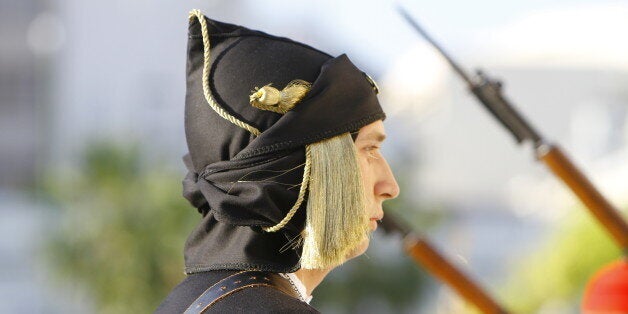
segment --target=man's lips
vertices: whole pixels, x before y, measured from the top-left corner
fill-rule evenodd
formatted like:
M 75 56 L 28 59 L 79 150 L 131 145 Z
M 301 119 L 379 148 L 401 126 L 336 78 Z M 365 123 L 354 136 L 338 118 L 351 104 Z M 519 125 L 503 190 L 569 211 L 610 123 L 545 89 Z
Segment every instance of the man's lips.
M 373 221 L 373 220 L 378 221 L 383 219 L 384 215 L 383 213 L 380 214 L 374 217 L 371 217 L 370 220 Z
M 378 221 L 382 220 L 383 216 L 384 215 L 379 215 L 376 217 L 372 217 L 370 218 L 370 222 L 371 228 L 373 231 L 377 229 Z

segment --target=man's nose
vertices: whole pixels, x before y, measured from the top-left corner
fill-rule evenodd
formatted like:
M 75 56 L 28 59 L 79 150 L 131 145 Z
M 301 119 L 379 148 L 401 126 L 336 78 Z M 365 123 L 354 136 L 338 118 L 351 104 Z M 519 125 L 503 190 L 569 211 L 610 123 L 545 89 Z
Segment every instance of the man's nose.
M 382 168 L 380 179 L 376 185 L 375 190 L 377 196 L 383 198 L 383 200 L 396 198 L 400 194 L 400 189 L 396 180 L 388 163 L 384 159 L 383 170 Z

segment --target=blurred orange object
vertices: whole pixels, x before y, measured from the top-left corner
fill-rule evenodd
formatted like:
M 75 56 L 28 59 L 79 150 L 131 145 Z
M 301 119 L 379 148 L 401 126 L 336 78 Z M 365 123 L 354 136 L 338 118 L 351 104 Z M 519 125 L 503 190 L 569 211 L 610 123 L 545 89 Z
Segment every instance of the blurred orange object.
M 607 265 L 600 270 L 589 280 L 584 293 L 582 305 L 582 312 L 586 314 L 619 313 L 628 313 L 628 260 L 624 259 Z

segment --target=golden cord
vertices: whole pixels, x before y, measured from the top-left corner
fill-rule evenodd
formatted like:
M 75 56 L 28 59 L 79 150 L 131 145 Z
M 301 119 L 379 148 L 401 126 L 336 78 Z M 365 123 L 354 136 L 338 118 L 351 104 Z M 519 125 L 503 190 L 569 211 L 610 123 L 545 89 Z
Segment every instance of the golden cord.
M 298 198 L 293 206 L 283 219 L 277 224 L 275 226 L 262 228 L 265 232 L 275 232 L 279 230 L 285 226 L 289 222 L 296 212 L 301 205 L 304 200 L 306 191 L 307 191 L 309 181 L 311 165 L 311 157 L 310 146 L 306 144 L 305 155 L 305 161 L 303 179 L 299 192 Z
M 242 121 L 231 115 L 216 103 L 211 94 L 209 88 L 209 83 L 210 55 L 210 44 L 206 21 L 204 16 L 199 9 L 194 9 L 189 12 L 189 19 L 191 20 L 197 18 L 201 26 L 202 35 L 204 50 L 204 59 L 202 84 L 205 98 L 211 108 L 223 118 L 244 129 L 257 136 L 262 133 L 256 128 Z

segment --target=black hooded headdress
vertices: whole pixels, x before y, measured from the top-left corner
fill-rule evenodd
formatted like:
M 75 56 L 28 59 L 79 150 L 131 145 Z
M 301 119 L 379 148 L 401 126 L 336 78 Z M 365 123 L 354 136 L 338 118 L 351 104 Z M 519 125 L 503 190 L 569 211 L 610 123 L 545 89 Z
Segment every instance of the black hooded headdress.
M 204 216 L 185 244 L 185 273 L 222 269 L 255 269 L 278 272 L 293 272 L 299 268 L 299 246 L 289 245 L 298 237 L 304 227 L 306 202 L 303 202 L 292 219 L 278 232 L 265 232 L 263 228 L 273 226 L 282 221 L 297 199 L 303 176 L 305 146 L 354 130 L 385 117 L 377 100 L 374 84 L 370 78 L 351 63 L 345 54 L 335 58 L 309 46 L 284 38 L 209 19 L 196 10 L 190 14 L 187 71 L 187 87 L 185 113 L 185 129 L 189 153 L 183 158 L 189 172 L 183 182 L 184 195 Z M 251 106 L 249 97 L 255 88 L 271 84 L 279 89 L 297 78 L 312 83 L 309 92 L 296 106 L 284 114 L 259 109 Z

